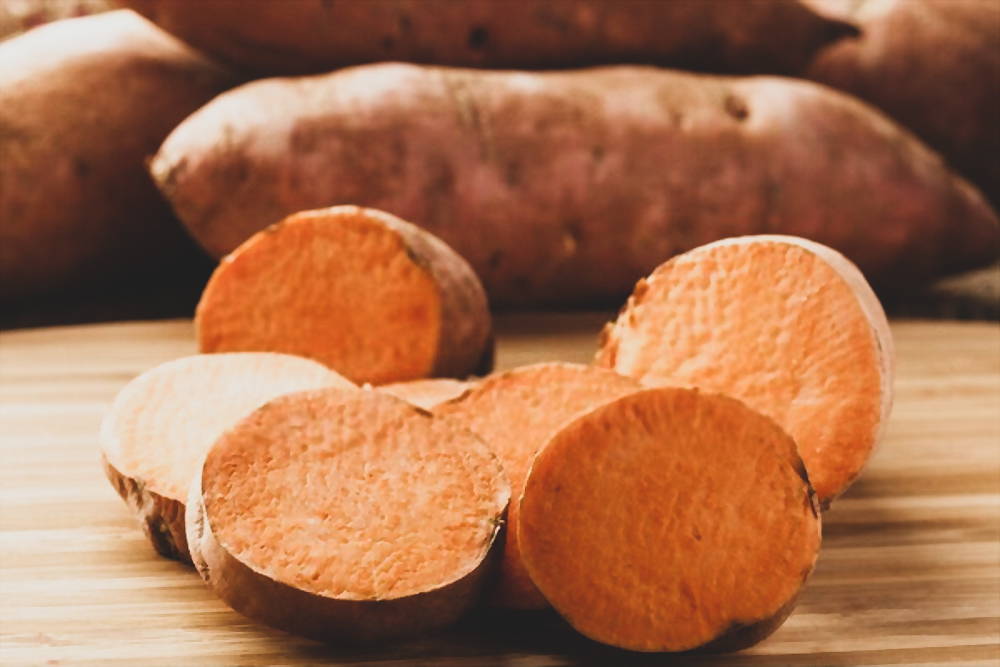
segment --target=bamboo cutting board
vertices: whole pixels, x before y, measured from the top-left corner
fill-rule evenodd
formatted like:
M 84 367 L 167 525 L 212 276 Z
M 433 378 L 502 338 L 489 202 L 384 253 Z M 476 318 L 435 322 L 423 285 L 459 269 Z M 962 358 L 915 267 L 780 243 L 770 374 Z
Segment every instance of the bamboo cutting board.
M 285 665 L 324 664 L 480 666 L 500 664 L 521 667 L 574 664 L 767 665 L 1000 665 L 1000 328 L 994 324 L 894 321 L 898 358 L 896 403 L 886 439 L 865 475 L 824 517 L 824 546 L 817 569 L 790 620 L 767 641 L 742 653 L 719 656 L 638 656 L 606 651 L 576 638 L 551 616 L 482 616 L 438 636 L 399 645 L 343 650 L 293 638 L 249 622 L 216 600 L 190 568 L 155 556 L 98 466 L 97 433 L 100 418 L 117 390 L 136 374 L 160 362 L 195 351 L 189 320 L 26 330 L 0 336 L 0 665 Z M 498 367 L 551 359 L 588 362 L 603 314 L 510 316 L 499 321 Z

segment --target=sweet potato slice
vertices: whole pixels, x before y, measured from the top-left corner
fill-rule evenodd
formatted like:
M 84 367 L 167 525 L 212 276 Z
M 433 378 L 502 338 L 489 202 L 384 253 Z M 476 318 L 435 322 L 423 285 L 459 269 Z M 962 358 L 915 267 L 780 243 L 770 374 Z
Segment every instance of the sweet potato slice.
M 258 350 L 292 353 L 318 360 L 357 382 L 385 383 L 439 375 L 463 377 L 476 370 L 492 342 L 490 317 L 483 288 L 467 263 L 439 239 L 402 220 L 380 211 L 350 205 L 297 213 L 251 237 L 222 261 L 206 286 L 195 315 L 199 344 L 202 352 Z
M 242 614 L 286 631 L 326 641 L 360 642 L 409 635 L 446 625 L 455 620 L 476 601 L 490 562 L 489 555 L 511 493 L 497 457 L 474 435 L 394 397 L 377 392 L 329 389 L 285 395 L 261 407 L 224 435 L 210 451 L 191 490 L 188 511 L 188 537 L 197 570 L 221 598 Z
M 162 364 L 133 379 L 117 396 L 102 423 L 100 441 L 105 472 L 115 489 L 139 518 L 156 551 L 162 555 L 190 562 L 184 527 L 184 505 L 189 485 L 203 456 L 223 431 L 267 401 L 284 393 L 327 386 L 354 387 L 349 381 L 318 363 L 289 355 L 269 353 L 230 353 L 186 357 Z
M 601 403 L 637 390 L 641 387 L 636 381 L 605 369 L 576 364 L 552 362 L 522 367 L 486 378 L 463 397 L 441 405 L 433 411 L 437 416 L 456 421 L 480 436 L 498 454 L 511 483 L 512 497 L 499 580 L 490 595 L 491 603 L 503 607 L 525 609 L 546 608 L 547 604 L 524 570 L 517 543 L 517 521 L 519 500 L 527 472 L 536 453 L 556 430 L 576 415 Z
M 685 388 L 664 387 L 639 391 L 597 407 L 559 431 L 536 457 L 525 484 L 518 521 L 520 554 L 533 581 L 561 615 L 582 634 L 606 644 L 637 651 L 679 651 L 705 647 L 722 650 L 741 648 L 763 639 L 783 622 L 814 565 L 820 544 L 820 514 L 807 475 L 792 439 L 774 422 L 734 399 Z
M 475 386 L 475 381 L 446 378 L 431 378 L 426 379 L 395 383 L 379 386 L 378 390 L 395 396 L 423 409 L 430 410 L 444 402 L 456 399 Z
M 859 270 L 838 252 L 816 243 L 788 236 L 746 236 L 708 244 L 666 262 L 638 285 L 617 320 L 606 327 L 596 362 L 649 385 L 687 383 L 727 393 L 777 421 L 794 437 L 821 502 L 826 506 L 852 483 L 868 460 L 884 429 L 891 407 L 894 358 L 893 343 L 883 309 Z

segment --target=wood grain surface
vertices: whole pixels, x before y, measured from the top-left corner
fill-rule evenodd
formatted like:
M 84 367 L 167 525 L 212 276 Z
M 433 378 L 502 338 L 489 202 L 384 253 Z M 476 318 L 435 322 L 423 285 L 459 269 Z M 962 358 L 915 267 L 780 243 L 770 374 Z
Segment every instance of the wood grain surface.
M 897 397 L 888 435 L 864 477 L 824 516 L 824 546 L 817 569 L 790 620 L 767 641 L 743 653 L 719 656 L 641 656 L 606 650 L 576 637 L 551 615 L 482 614 L 441 635 L 399 645 L 345 649 L 293 638 L 249 622 L 215 599 L 189 567 L 157 557 L 99 469 L 97 449 L 98 422 L 116 392 L 133 376 L 160 362 L 195 351 L 189 320 L 22 330 L 0 336 L 0 665 L 301 665 L 308 664 L 480 666 L 607 665 L 995 665 L 1000 664 L 1000 328 L 996 324 L 905 321 L 892 323 L 898 349 Z M 498 366 L 507 367 L 551 358 L 588 362 L 603 314 L 507 316 L 499 322 Z

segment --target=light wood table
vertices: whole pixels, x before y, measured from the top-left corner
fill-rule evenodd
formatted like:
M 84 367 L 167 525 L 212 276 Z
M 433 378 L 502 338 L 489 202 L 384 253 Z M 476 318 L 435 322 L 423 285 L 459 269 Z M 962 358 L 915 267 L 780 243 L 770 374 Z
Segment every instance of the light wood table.
M 213 597 L 190 568 L 155 556 L 98 466 L 97 433 L 99 422 L 112 397 L 130 378 L 160 362 L 195 351 L 191 323 L 181 320 L 29 330 L 0 334 L 0 664 L 9 665 L 192 665 L 409 664 L 463 666 L 500 664 L 521 667 L 570 664 L 869 665 L 1000 664 L 1000 327 L 993 324 L 899 321 L 892 325 L 898 348 L 897 398 L 887 438 L 862 479 L 824 516 L 824 546 L 817 569 L 790 620 L 767 641 L 742 653 L 719 656 L 637 656 L 606 652 L 575 638 L 549 616 L 476 618 L 441 635 L 399 645 L 347 650 L 296 639 L 249 622 Z M 502 368 L 547 359 L 589 361 L 603 314 L 510 316 L 500 320 L 498 364 Z

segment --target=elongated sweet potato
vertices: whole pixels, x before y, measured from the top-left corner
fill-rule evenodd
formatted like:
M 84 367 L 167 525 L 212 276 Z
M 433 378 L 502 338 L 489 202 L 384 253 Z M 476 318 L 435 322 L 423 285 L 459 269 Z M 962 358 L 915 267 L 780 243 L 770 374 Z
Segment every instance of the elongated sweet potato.
M 766 637 L 785 620 L 816 560 L 820 542 L 820 516 L 806 472 L 792 439 L 773 422 L 734 399 L 690 389 L 660 388 L 629 394 L 584 414 L 558 432 L 537 456 L 525 483 L 518 523 L 521 555 L 532 580 L 560 614 L 581 633 L 603 643 L 638 651 L 680 651 L 704 647 L 717 650 L 742 648 Z
M 290 212 L 348 201 L 389 211 L 432 231 L 467 259 L 480 276 L 494 304 L 584 303 L 621 298 L 636 280 L 670 256 L 718 238 L 765 231 L 806 236 L 836 248 L 857 263 L 869 278 L 885 287 L 911 286 L 916 281 L 991 261 L 996 254 L 1000 229 L 996 216 L 979 193 L 949 171 L 938 156 L 867 105 L 816 84 L 777 78 L 728 79 L 630 66 L 546 73 L 493 72 L 387 64 L 360 67 L 316 77 L 255 82 L 224 94 L 191 116 L 167 139 L 152 164 L 153 175 L 194 237 L 215 256 L 227 253 L 252 234 Z
M 195 46 L 233 64 L 263 74 L 300 74 L 326 71 L 347 65 L 390 60 L 487 67 L 545 68 L 621 62 L 655 63 L 709 71 L 790 73 L 798 71 L 816 49 L 836 37 L 855 32 L 849 24 L 819 16 L 797 0 L 674 0 L 663 2 L 639 0 L 395 0 L 283 0 L 279 2 L 143 0 L 125 0 L 127 4 Z
M 265 353 L 233 353 L 186 357 L 157 366 L 134 379 L 118 395 L 102 423 L 100 441 L 105 471 L 115 489 L 138 516 L 156 551 L 162 555 L 190 562 L 185 534 L 184 507 L 189 484 L 206 452 L 223 432 L 265 402 L 284 393 L 327 386 L 352 387 L 351 383 L 318 363 L 289 355 Z
M 440 240 L 401 219 L 376 210 L 344 206 L 297 213 L 253 236 L 222 261 L 207 284 L 197 308 L 195 323 L 201 352 L 248 351 L 254 350 L 284 352 L 316 359 L 357 382 L 384 383 L 438 375 L 463 377 L 477 370 L 483 358 L 492 359 L 491 319 L 483 289 L 468 264 Z
M 942 153 L 951 164 L 982 189 L 995 206 L 1000 205 L 1000 109 L 1000 4 L 994 0 L 809 0 L 815 7 L 856 22 L 864 29 L 860 36 L 838 41 L 819 52 L 807 71 L 807 77 L 851 93 L 879 107 Z
M 234 76 L 131 11 L 116 11 L 88 17 L 63 20 L 34 29 L 0 44 L 0 231 L 0 300 L 13 300 L 105 279 L 180 268 L 201 254 L 188 239 L 149 178 L 144 163 L 176 124 L 219 92 L 236 83 Z
M 857 478 L 880 438 L 891 410 L 894 367 L 893 341 L 882 307 L 856 267 L 832 249 L 802 239 L 778 236 L 752 236 L 715 242 L 670 260 L 639 283 L 617 320 L 606 327 L 596 363 L 636 378 L 645 384 L 688 383 L 732 395 L 781 424 L 795 439 L 821 503 L 827 505 Z
M 394 397 L 372 391 L 349 392 L 329 389 L 287 395 L 264 405 L 223 436 L 209 452 L 192 487 L 188 510 L 188 539 L 197 570 L 220 597 L 240 613 L 290 632 L 328 641 L 359 642 L 403 636 L 441 627 L 455 620 L 475 602 L 490 565 L 489 556 L 511 492 L 498 460 L 478 438 Z
M 449 378 L 431 378 L 389 384 L 378 386 L 378 390 L 400 398 L 418 407 L 429 410 L 445 402 L 458 398 L 475 386 L 475 381 L 457 380 Z
M 491 602 L 498 606 L 523 609 L 544 608 L 547 604 L 524 569 L 519 549 L 517 520 L 520 497 L 529 468 L 536 453 L 554 432 L 578 413 L 641 388 L 636 381 L 607 370 L 583 365 L 553 362 L 522 367 L 486 378 L 459 399 L 440 404 L 434 411 L 435 415 L 462 425 L 479 435 L 498 455 L 511 482 L 512 498 L 499 580 L 490 596 Z

